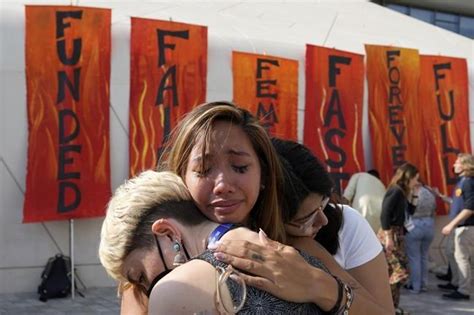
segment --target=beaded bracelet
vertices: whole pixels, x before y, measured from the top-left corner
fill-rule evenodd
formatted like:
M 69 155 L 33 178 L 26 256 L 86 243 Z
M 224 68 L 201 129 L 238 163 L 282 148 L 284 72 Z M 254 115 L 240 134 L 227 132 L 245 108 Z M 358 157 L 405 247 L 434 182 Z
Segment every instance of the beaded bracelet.
M 343 286 L 344 286 L 341 280 L 337 277 L 333 275 L 332 275 L 335 280 L 336 280 L 338 288 L 338 296 L 335 305 L 327 312 L 330 314 L 339 314 L 337 313 L 340 309 L 343 295 Z
M 353 291 L 351 287 L 345 283 L 343 283 L 344 290 L 346 297 L 346 301 L 344 305 L 342 306 L 340 310 L 338 310 L 337 315 L 347 315 L 349 314 L 349 310 L 353 302 L 354 296 L 354 295 Z

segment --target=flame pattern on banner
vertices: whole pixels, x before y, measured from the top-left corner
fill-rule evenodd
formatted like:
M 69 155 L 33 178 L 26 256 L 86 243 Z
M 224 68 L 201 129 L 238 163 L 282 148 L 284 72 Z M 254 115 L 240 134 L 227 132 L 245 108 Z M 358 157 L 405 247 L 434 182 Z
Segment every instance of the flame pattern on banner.
M 362 142 L 358 140 L 362 138 L 361 122 L 362 116 L 362 107 L 357 104 L 362 104 L 364 75 L 363 56 L 343 51 L 310 45 L 306 45 L 306 89 L 304 135 L 304 144 L 319 158 L 323 160 L 336 185 L 336 191 L 341 192 L 352 174 L 364 170 L 364 160 Z
M 365 45 L 367 56 L 367 69 L 369 117 L 369 124 L 372 147 L 372 155 L 375 168 L 379 171 L 381 180 L 387 185 L 391 179 L 395 169 L 405 162 L 409 162 L 417 167 L 423 176 L 425 168 L 423 162 L 423 138 L 418 136 L 421 123 L 421 111 L 418 102 L 418 85 L 420 73 L 418 51 L 414 49 L 387 46 Z
M 240 106 L 248 110 L 256 116 L 260 122 L 268 131 L 270 135 L 284 139 L 297 140 L 297 111 L 298 89 L 298 61 L 272 56 L 247 53 L 234 51 L 232 55 L 233 87 L 233 100 Z
M 206 94 L 207 60 L 207 27 L 169 21 L 165 21 L 137 18 L 132 18 L 131 37 L 131 70 L 129 127 L 130 125 L 129 146 L 129 175 L 133 176 L 144 170 L 156 167 L 164 145 L 170 132 L 180 118 L 194 107 L 204 102 Z
M 445 195 L 451 195 L 457 177 L 452 173 L 452 167 L 457 157 L 457 153 L 471 153 L 468 99 L 467 64 L 465 59 L 441 56 L 432 56 L 420 55 L 420 62 L 421 73 L 420 82 L 425 82 L 419 86 L 419 103 L 423 108 L 423 137 L 425 141 L 425 158 L 426 172 L 423 177 L 428 185 L 436 187 Z M 438 214 L 447 214 L 447 206 L 438 208 Z
M 28 159 L 24 213 L 24 222 L 33 222 L 102 216 L 111 193 L 110 189 L 109 136 L 110 32 L 111 10 L 68 6 L 33 6 L 27 5 L 25 9 L 26 23 L 25 47 L 28 121 Z

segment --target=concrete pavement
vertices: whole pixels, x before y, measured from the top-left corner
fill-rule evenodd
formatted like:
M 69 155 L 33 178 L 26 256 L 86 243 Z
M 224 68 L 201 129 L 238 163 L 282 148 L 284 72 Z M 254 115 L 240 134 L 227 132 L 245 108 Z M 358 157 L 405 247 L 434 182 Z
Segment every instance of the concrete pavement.
M 85 298 L 76 295 L 75 301 L 70 298 L 52 299 L 44 303 L 39 301 L 37 293 L 0 294 L 0 314 L 12 314 L 16 315 L 25 314 L 57 314 L 55 315 L 68 314 L 78 315 L 85 314 L 99 314 L 106 315 L 119 314 L 119 301 L 116 294 L 116 288 L 91 288 L 83 291 Z M 466 301 L 458 302 L 442 299 L 441 296 L 443 292 L 437 289 L 436 285 L 443 282 L 436 279 L 433 274 L 430 274 L 430 282 L 428 286 L 429 291 L 425 293 L 413 294 L 404 289 L 402 290 L 401 307 L 410 312 L 411 315 L 439 314 L 462 315 L 474 314 L 474 290 L 471 294 L 471 301 Z

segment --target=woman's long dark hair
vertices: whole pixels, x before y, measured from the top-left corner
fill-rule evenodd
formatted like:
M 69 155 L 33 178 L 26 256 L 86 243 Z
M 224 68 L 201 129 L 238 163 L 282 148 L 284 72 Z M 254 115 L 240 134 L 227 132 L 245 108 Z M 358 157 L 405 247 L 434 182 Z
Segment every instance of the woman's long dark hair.
M 394 175 L 391 180 L 389 187 L 397 186 L 401 188 L 405 196 L 408 196 L 410 192 L 409 184 L 412 179 L 419 173 L 418 169 L 413 165 L 409 163 L 405 163 L 398 167 Z
M 314 156 L 310 150 L 303 145 L 293 141 L 272 138 L 272 142 L 281 159 L 285 177 L 282 211 L 283 219 L 285 223 L 290 221 L 296 213 L 300 205 L 309 193 L 316 193 L 325 196 L 330 196 L 332 202 L 337 203 L 332 196 L 334 184 L 321 162 Z M 339 245 L 338 232 L 342 225 L 342 210 L 339 206 L 329 205 L 323 210 L 328 219 L 328 224 L 319 231 L 315 238 L 324 248 L 333 255 L 337 252 Z

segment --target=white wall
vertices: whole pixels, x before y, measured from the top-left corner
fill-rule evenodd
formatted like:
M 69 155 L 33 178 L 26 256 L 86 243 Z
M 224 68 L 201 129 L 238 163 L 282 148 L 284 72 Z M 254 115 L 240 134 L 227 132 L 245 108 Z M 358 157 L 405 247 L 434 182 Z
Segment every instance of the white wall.
M 319 1 L 289 3 L 280 1 L 257 3 L 220 1 L 212 3 L 140 1 L 77 1 L 80 5 L 112 8 L 112 66 L 111 89 L 111 154 L 112 188 L 116 188 L 127 176 L 128 164 L 128 128 L 130 16 L 144 17 L 207 25 L 209 33 L 207 100 L 232 99 L 231 65 L 231 51 L 236 50 L 275 55 L 299 60 L 299 139 L 302 139 L 304 104 L 304 66 L 305 44 L 309 43 L 364 54 L 364 43 L 400 46 L 419 49 L 421 54 L 437 54 L 466 58 L 469 66 L 470 116 L 474 118 L 474 41 L 361 0 L 342 1 L 323 0 Z M 24 66 L 24 2 L 2 0 L 0 7 L 0 219 L 0 293 L 27 291 L 36 291 L 41 271 L 47 259 L 59 251 L 46 233 L 46 226 L 62 250 L 68 253 L 68 222 L 50 222 L 43 224 L 22 224 L 23 191 L 25 186 L 27 142 L 27 123 Z M 75 251 L 79 275 L 88 287 L 114 285 L 98 263 L 97 251 L 101 219 L 75 220 Z M 367 167 L 372 166 L 367 120 L 367 92 L 364 104 L 364 141 Z M 70 1 L 29 1 L 28 4 L 70 4 Z M 474 128 L 471 118 L 471 135 Z

